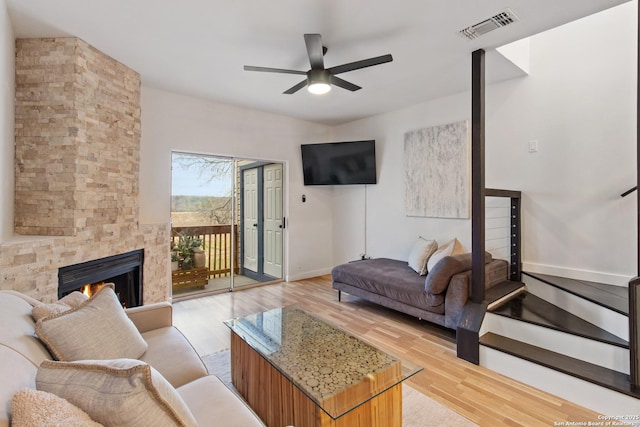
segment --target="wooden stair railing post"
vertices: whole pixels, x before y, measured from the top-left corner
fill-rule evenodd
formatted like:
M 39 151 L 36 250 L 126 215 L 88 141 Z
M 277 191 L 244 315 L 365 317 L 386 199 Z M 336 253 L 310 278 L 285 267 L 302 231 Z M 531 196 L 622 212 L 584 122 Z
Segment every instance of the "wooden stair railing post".
M 637 258 L 636 262 L 637 276 L 629 282 L 629 361 L 630 381 L 632 387 L 640 388 L 640 354 L 637 347 L 640 343 L 640 313 L 638 312 L 640 308 L 640 293 L 638 288 L 640 285 L 640 191 L 636 191 L 636 214 L 637 218 L 636 233 L 636 243 L 638 246 L 636 253 Z M 636 56 L 636 162 L 636 189 L 640 188 L 640 56 Z M 636 37 L 640 43 L 640 26 L 636 30 Z M 640 24 L 640 7 L 636 19 L 639 26 Z M 640 55 L 640 44 L 637 47 L 637 54 Z
M 639 311 L 640 307 L 640 293 L 638 287 L 640 284 L 640 191 L 636 191 L 637 205 L 637 264 L 637 277 L 631 280 L 629 284 L 629 331 L 630 365 L 630 383 L 632 387 L 640 388 L 640 364 L 638 348 L 640 341 L 640 315 Z M 637 106 L 636 113 L 636 179 L 637 177 L 636 189 L 640 187 L 640 9 L 639 7 L 637 18 L 638 27 L 636 36 L 639 44 L 637 44 L 636 75 L 637 83 L 636 102 Z
M 640 388 L 640 364 L 638 343 L 640 343 L 640 328 L 637 322 L 638 316 L 640 313 L 640 277 L 635 277 L 629 284 L 629 338 L 630 364 L 630 382 L 633 388 Z
M 471 206 L 472 258 L 471 287 L 470 301 L 464 309 L 456 332 L 457 356 L 474 364 L 479 364 L 479 331 L 486 307 L 482 303 L 484 299 L 485 273 L 485 157 L 485 66 L 485 51 L 480 49 L 472 52 L 471 129 L 471 148 L 472 170 L 471 185 L 472 199 Z
M 485 52 L 482 48 L 472 53 L 472 121 L 471 125 L 472 177 L 472 216 L 471 220 L 472 234 L 472 272 L 471 301 L 479 305 L 484 300 L 485 276 L 485 152 Z

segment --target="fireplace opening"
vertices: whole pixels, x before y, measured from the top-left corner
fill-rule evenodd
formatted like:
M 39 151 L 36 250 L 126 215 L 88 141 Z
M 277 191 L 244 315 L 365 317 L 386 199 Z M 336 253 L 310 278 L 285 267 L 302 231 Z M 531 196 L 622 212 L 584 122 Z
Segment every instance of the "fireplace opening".
M 115 291 L 124 307 L 134 307 L 142 305 L 142 277 L 144 252 L 143 249 L 63 267 L 59 269 L 58 299 L 74 291 L 80 291 L 90 296 L 106 283 L 114 283 Z

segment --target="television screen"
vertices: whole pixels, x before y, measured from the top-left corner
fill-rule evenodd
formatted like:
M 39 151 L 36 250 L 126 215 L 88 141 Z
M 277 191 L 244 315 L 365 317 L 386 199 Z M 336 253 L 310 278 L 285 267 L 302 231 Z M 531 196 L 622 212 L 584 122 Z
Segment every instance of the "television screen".
M 361 184 L 376 184 L 376 176 L 375 141 L 370 139 L 365 141 L 339 142 L 301 145 L 304 185 L 338 185 Z

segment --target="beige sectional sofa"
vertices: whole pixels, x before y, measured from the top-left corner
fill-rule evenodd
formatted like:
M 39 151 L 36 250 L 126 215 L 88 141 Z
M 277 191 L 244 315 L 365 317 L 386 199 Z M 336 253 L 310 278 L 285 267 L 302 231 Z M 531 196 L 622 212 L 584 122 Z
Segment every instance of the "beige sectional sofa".
M 251 426 L 260 426 L 264 425 L 238 395 L 231 391 L 215 376 L 209 375 L 200 358 L 186 338 L 172 324 L 172 307 L 168 302 L 127 309 L 126 313 L 138 330 L 147 346 L 139 360 L 153 367 L 175 390 L 189 410 L 198 425 Z M 14 395 L 25 388 L 36 389 L 36 376 L 42 376 L 42 361 L 54 359 L 48 349 L 35 333 L 36 323 L 32 317 L 32 308 L 40 303 L 34 299 L 14 291 L 0 291 L 0 376 L 0 427 L 9 425 L 12 419 L 11 404 Z M 140 362 L 130 359 L 134 363 Z

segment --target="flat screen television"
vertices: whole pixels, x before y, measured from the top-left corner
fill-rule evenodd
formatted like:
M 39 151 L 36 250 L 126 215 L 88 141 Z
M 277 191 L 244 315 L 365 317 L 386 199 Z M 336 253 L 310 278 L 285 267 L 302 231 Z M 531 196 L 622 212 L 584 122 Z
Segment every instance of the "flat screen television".
M 376 173 L 375 140 L 338 142 L 301 145 L 304 185 L 340 185 L 363 184 L 376 184 Z

